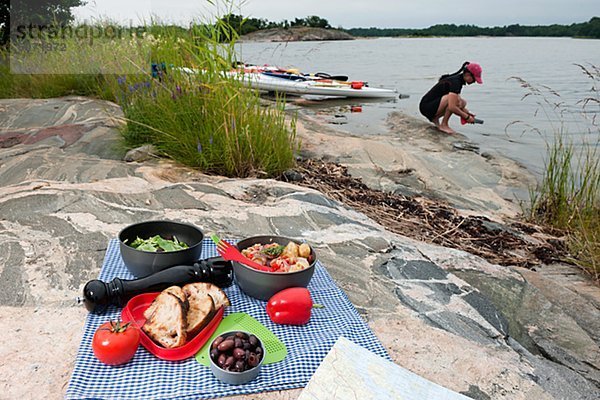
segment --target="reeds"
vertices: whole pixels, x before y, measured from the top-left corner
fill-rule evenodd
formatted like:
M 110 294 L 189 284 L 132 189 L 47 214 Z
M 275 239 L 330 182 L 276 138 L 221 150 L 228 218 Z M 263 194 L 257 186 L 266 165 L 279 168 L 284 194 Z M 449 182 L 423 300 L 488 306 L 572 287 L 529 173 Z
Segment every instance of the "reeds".
M 548 151 L 542 178 L 537 187 L 530 190 L 530 204 L 526 215 L 532 220 L 563 231 L 571 256 L 568 261 L 575 263 L 591 274 L 596 280 L 600 278 L 600 130 L 595 119 L 600 103 L 597 90 L 600 79 L 600 71 L 594 65 L 588 68 L 578 65 L 592 81 L 590 96 L 579 101 L 584 116 L 592 116 L 588 121 L 588 131 L 582 143 L 575 145 L 561 123 L 554 133 L 553 141 L 547 144 Z M 552 113 L 556 120 L 562 121 L 566 114 L 561 102 L 551 103 L 542 91 L 519 79 L 529 93 L 543 99 L 537 103 L 543 108 L 546 116 Z M 558 93 L 548 89 L 551 97 L 561 97 Z
M 238 177 L 278 175 L 294 164 L 294 153 L 298 146 L 295 139 L 295 121 L 287 122 L 283 111 L 284 103 L 280 101 L 267 107 L 256 92 L 244 88 L 237 77 L 230 74 L 235 58 L 233 45 L 235 38 L 222 36 L 222 32 L 229 32 L 218 24 L 209 29 L 205 26 L 192 27 L 185 38 L 168 28 L 152 27 L 154 41 L 152 59 L 158 67 L 159 78 L 152 79 L 148 74 L 135 77 L 135 82 L 125 81 L 125 77 L 116 85 L 112 84 L 117 101 L 121 104 L 128 123 L 124 133 L 125 140 L 131 147 L 151 142 L 162 152 L 176 160 L 206 172 Z M 194 71 L 180 70 L 179 66 L 191 67 Z

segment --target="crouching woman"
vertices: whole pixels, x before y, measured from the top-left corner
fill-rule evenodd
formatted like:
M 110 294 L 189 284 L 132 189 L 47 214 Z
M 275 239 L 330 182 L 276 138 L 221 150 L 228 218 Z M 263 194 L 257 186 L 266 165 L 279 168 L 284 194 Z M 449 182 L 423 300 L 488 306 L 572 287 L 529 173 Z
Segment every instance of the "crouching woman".
M 475 82 L 482 85 L 482 68 L 478 63 L 465 62 L 457 72 L 441 76 L 439 80 L 423 97 L 420 102 L 419 108 L 421 113 L 441 131 L 450 134 L 456 133 L 448 124 L 451 115 L 454 114 L 462 118 L 468 123 L 473 123 L 475 120 L 475 114 L 470 113 L 467 108 L 467 103 L 460 95 L 462 89 L 464 85 L 469 85 Z

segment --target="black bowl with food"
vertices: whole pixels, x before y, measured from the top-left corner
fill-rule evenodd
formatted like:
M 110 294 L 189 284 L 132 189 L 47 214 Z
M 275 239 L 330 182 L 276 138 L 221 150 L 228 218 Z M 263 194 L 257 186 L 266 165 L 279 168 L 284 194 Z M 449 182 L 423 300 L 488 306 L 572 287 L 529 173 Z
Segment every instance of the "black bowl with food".
M 296 240 L 280 236 L 256 236 L 239 241 L 236 246 L 246 257 L 267 267 L 270 271 L 262 271 L 236 262 L 232 262 L 235 280 L 239 287 L 247 294 L 252 297 L 263 300 L 267 300 L 277 292 L 290 287 L 307 287 L 314 273 L 317 258 L 314 249 L 309 245 Z
M 191 265 L 201 257 L 203 233 L 199 228 L 189 224 L 170 221 L 148 221 L 129 225 L 119 233 L 121 255 L 125 265 L 131 273 L 137 277 L 144 277 L 172 266 L 181 265 Z

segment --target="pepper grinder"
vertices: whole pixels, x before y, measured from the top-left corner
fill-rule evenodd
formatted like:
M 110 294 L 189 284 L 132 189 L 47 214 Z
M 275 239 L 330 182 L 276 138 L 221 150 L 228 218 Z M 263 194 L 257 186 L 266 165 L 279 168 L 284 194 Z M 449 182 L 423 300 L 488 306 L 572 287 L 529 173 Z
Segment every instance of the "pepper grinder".
M 109 305 L 124 306 L 130 298 L 143 293 L 161 291 L 173 285 L 181 286 L 191 282 L 209 282 L 221 287 L 229 286 L 233 279 L 233 272 L 231 262 L 227 261 L 220 257 L 215 257 L 204 260 L 200 260 L 192 265 L 182 265 L 170 267 L 143 278 L 130 280 L 115 278 L 109 282 L 98 280 L 92 280 L 86 283 L 83 290 L 83 299 L 77 300 L 83 302 L 87 310 L 96 314 L 102 313 Z

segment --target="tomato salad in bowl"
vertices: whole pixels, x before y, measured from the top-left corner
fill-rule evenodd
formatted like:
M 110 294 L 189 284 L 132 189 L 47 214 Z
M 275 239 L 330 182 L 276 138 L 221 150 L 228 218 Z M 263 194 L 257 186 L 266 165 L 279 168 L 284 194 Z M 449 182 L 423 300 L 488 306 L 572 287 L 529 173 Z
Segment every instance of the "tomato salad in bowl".
M 232 262 L 235 280 L 242 291 L 252 297 L 263 300 L 267 300 L 276 293 L 286 288 L 293 287 L 307 287 L 314 273 L 317 258 L 314 248 L 308 244 L 290 238 L 279 236 L 265 236 L 247 237 L 236 244 L 237 249 L 246 257 L 266 267 L 263 271 L 237 262 Z
M 297 244 L 293 241 L 289 241 L 285 246 L 276 242 L 268 243 L 264 244 L 260 243 L 256 243 L 251 246 L 241 250 L 242 254 L 249 259 L 269 268 L 270 272 L 283 273 L 300 271 L 309 268 L 311 264 L 313 255 L 310 246 L 306 243 Z

